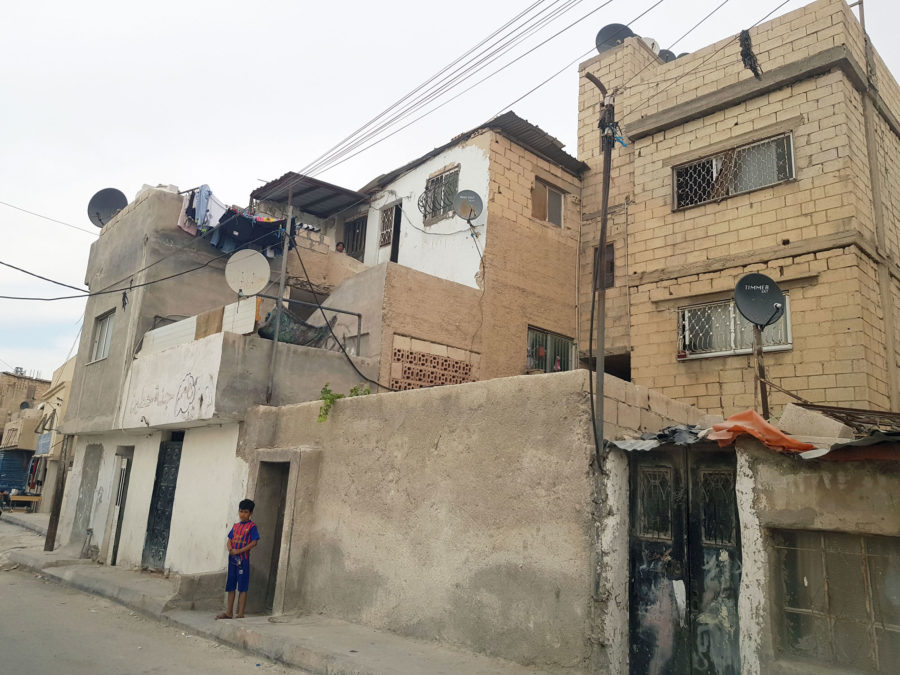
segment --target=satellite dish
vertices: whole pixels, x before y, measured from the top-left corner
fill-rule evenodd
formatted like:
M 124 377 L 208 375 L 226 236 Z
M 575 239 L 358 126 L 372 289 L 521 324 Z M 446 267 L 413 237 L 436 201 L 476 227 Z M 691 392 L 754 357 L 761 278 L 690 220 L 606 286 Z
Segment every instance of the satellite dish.
M 88 207 L 88 215 L 91 222 L 100 229 L 114 218 L 116 214 L 127 206 L 128 202 L 126 196 L 120 191 L 114 188 L 107 188 L 99 191 L 91 197 Z
M 673 52 L 667 49 L 661 49 L 658 53 L 659 58 L 665 63 L 673 61 L 677 58 Z
M 226 281 L 231 289 L 241 296 L 251 296 L 257 294 L 270 282 L 270 269 L 269 262 L 263 254 L 254 250 L 244 249 L 236 252 L 229 259 L 225 268 L 225 275 Z
M 682 52 L 676 56 L 676 59 L 679 58 L 689 55 L 689 52 Z
M 741 314 L 750 322 L 762 328 L 778 321 L 784 313 L 785 301 L 785 296 L 775 281 L 763 274 L 754 273 L 742 277 L 736 285 L 734 294 L 735 302 Z
M 602 28 L 597 34 L 595 41 L 596 48 L 599 54 L 624 43 L 625 39 L 635 36 L 634 32 L 626 25 L 613 23 Z
M 468 222 L 472 221 L 482 213 L 483 209 L 483 204 L 482 200 L 478 194 L 471 190 L 463 190 L 456 194 L 453 203 L 453 207 L 456 214 Z
M 19 406 L 20 410 L 22 410 L 29 409 L 31 406 L 29 402 L 27 401 L 22 401 Z
M 660 50 L 660 47 L 658 43 L 655 39 L 647 37 L 643 37 L 641 38 L 644 42 L 655 54 L 659 54 Z

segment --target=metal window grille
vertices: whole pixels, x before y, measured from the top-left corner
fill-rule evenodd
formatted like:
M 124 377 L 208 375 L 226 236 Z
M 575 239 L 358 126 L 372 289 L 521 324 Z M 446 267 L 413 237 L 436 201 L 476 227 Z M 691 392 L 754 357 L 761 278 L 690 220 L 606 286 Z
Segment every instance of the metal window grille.
M 766 187 L 793 178 L 794 172 L 791 133 L 728 150 L 723 153 L 673 168 L 676 209 L 722 200 L 727 197 Z
M 362 261 L 364 256 L 367 216 L 363 216 L 344 223 L 344 243 L 346 255 Z
M 91 356 L 91 361 L 97 361 L 105 358 L 108 356 L 111 339 L 114 311 L 105 314 L 99 317 L 95 320 L 95 324 Z
M 639 504 L 640 511 L 638 515 L 638 536 L 649 539 L 662 540 L 672 540 L 672 469 L 668 467 L 649 467 L 641 466 L 639 470 L 638 478 Z
M 606 244 L 606 265 L 605 288 L 612 288 L 615 284 L 615 252 L 613 242 Z M 594 261 L 593 268 L 594 290 L 599 290 L 599 266 L 600 260 L 599 247 L 594 247 Z
M 419 208 L 426 220 L 437 218 L 452 211 L 454 199 L 458 191 L 459 169 L 455 169 L 426 180 L 425 190 L 419 198 L 418 203 Z
M 381 211 L 381 218 L 379 242 L 379 247 L 389 246 L 392 242 L 393 231 L 396 205 L 394 205 Z
M 678 345 L 677 358 L 682 359 L 750 353 L 753 347 L 753 325 L 742 316 L 732 300 L 678 308 Z M 789 299 L 786 294 L 785 312 L 778 321 L 764 329 L 762 334 L 764 351 L 776 351 L 788 349 L 792 346 L 791 340 L 789 314 Z
M 900 603 L 897 599 L 897 588 L 900 581 L 900 537 L 868 536 L 830 532 L 775 530 L 773 534 L 777 601 L 779 625 L 778 635 L 779 651 L 784 654 L 838 665 L 856 672 L 896 672 L 897 658 L 900 653 Z
M 568 371 L 573 369 L 575 360 L 575 345 L 572 339 L 538 329 L 529 327 L 528 332 L 527 367 L 530 371 L 538 369 L 548 372 Z

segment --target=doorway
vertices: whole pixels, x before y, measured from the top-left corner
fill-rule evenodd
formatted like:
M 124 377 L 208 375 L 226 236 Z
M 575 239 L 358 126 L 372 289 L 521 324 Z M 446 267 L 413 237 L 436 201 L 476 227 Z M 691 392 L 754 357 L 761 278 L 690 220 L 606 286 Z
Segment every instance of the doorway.
M 142 567 L 161 571 L 164 567 L 170 529 L 174 499 L 182 447 L 183 432 L 172 433 L 173 440 L 161 443 L 159 453 L 156 474 L 151 498 L 147 529 L 142 558 Z
M 253 519 L 260 533 L 260 543 L 251 556 L 251 577 L 254 582 L 250 587 L 248 598 L 248 611 L 272 613 L 275 603 L 275 599 L 285 514 L 287 503 L 287 491 L 290 472 L 290 462 L 270 462 L 262 461 L 259 466 Z
M 741 574 L 741 556 L 735 486 L 735 452 L 711 447 L 704 449 L 677 447 L 667 450 L 631 453 L 629 458 L 630 478 L 630 533 L 629 537 L 630 571 L 630 673 L 693 673 L 737 675 L 740 671 L 737 601 Z
M 121 536 L 125 510 L 125 506 L 130 478 L 131 469 L 133 461 L 134 448 L 133 447 L 119 447 L 116 452 L 117 458 L 117 488 L 113 514 L 115 526 L 112 549 L 109 564 L 114 567 L 117 563 L 118 552 Z

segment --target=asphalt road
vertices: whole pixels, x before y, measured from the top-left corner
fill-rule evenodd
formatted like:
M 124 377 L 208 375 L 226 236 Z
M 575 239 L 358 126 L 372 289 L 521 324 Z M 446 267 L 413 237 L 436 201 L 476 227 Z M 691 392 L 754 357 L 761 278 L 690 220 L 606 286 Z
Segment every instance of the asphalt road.
M 64 673 L 68 675 L 116 675 L 154 673 L 177 674 L 213 674 L 222 675 L 260 673 L 271 675 L 302 672 L 233 649 L 148 619 L 106 599 L 80 592 L 47 580 L 29 570 L 13 569 L 4 554 L 12 548 L 42 547 L 43 538 L 6 523 L 0 517 L 0 672 L 21 675 Z

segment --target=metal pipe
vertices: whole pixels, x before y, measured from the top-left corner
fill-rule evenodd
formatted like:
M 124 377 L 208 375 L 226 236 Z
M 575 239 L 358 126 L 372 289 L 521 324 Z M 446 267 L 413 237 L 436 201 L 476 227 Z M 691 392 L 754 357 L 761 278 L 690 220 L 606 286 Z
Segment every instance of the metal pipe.
M 266 395 L 266 404 L 271 403 L 273 392 L 277 350 L 283 307 L 283 300 L 285 285 L 287 256 L 289 248 L 290 232 L 293 204 L 292 206 L 293 190 L 291 187 L 288 192 L 287 213 L 283 234 L 283 241 L 279 288 L 279 297 L 276 303 L 276 317 L 269 371 L 269 378 Z

